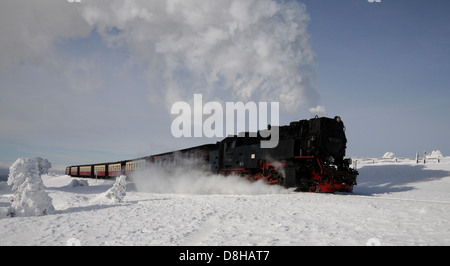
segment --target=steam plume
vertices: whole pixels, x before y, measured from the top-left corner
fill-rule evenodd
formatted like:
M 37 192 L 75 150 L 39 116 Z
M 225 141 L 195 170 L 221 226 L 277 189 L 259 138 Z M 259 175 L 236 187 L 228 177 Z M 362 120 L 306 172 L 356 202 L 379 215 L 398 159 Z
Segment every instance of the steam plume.
M 132 61 L 143 67 L 150 92 L 150 100 L 155 103 L 163 103 L 169 108 L 176 101 L 190 99 L 195 92 L 203 94 L 205 101 L 217 99 L 248 101 L 278 101 L 284 110 L 293 113 L 298 112 L 298 107 L 317 99 L 317 94 L 312 85 L 315 76 L 314 67 L 314 54 L 310 46 L 307 25 L 309 18 L 304 5 L 296 1 L 248 0 L 215 1 L 205 0 L 82 0 L 80 4 L 62 0 L 52 0 L 32 1 L 16 0 L 3 2 L 0 12 L 0 29 L 3 34 L 0 43 L 3 52 L 0 56 L 0 73 L 25 62 L 38 63 L 43 60 L 58 60 L 55 44 L 62 40 L 68 40 L 88 36 L 92 30 L 98 31 L 106 43 L 113 47 L 125 47 L 130 54 Z
M 222 97 L 218 95 L 230 95 L 235 99 L 243 101 L 279 101 L 286 112 L 296 112 L 298 107 L 317 96 L 312 86 L 314 75 L 314 56 L 309 43 L 309 36 L 306 29 L 309 18 L 303 4 L 293 1 L 253 0 L 213 1 L 191 0 L 109 1 L 86 1 L 81 16 L 91 25 L 96 27 L 106 41 L 112 45 L 126 45 L 138 62 L 146 66 L 146 79 L 150 85 L 151 95 L 150 99 L 154 102 L 164 101 L 169 108 L 176 101 L 192 97 L 194 92 L 202 92 L 206 98 Z

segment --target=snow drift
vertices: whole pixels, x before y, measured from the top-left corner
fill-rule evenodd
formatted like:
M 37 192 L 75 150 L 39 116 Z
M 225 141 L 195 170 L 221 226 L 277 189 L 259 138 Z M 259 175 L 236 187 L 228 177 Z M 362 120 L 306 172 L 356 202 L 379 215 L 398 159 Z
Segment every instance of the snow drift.
M 74 179 L 73 179 L 68 186 L 69 187 L 76 187 L 89 186 L 88 182 L 86 180 Z

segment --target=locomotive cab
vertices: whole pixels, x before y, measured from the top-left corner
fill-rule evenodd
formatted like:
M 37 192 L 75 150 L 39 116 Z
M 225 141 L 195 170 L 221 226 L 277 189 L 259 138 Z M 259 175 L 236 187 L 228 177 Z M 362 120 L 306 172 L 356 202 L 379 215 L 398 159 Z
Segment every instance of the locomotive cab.
M 286 175 L 285 182 L 287 187 L 297 187 L 299 191 L 316 191 L 333 192 L 338 191 L 347 192 L 351 192 L 356 182 L 357 171 L 350 168 L 351 163 L 351 159 L 344 159 L 345 155 L 347 139 L 345 133 L 345 128 L 344 124 L 339 116 L 335 116 L 334 118 L 318 117 L 308 120 L 303 120 L 291 123 L 290 128 L 291 138 L 294 138 L 294 155 L 292 159 L 288 161 L 285 170 Z
M 321 141 L 319 142 L 320 156 L 329 162 L 338 165 L 342 163 L 345 156 L 346 145 L 347 141 L 345 134 L 345 127 L 340 117 L 337 116 L 333 119 L 322 120 L 322 124 L 320 134 Z

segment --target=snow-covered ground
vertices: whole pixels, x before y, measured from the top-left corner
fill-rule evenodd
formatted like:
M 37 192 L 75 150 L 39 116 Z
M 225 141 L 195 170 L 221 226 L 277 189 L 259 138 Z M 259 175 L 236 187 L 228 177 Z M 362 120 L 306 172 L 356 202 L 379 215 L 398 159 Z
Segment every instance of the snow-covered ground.
M 90 186 L 73 186 L 73 178 L 63 175 L 42 175 L 45 190 L 52 199 L 56 212 L 48 215 L 29 217 L 7 217 L 6 213 L 11 204 L 9 200 L 13 193 L 4 182 L 0 184 L 0 245 L 65 245 L 70 244 L 93 245 L 335 245 L 450 245 L 450 156 L 439 161 L 432 160 L 425 164 L 406 159 L 358 159 L 357 166 L 359 171 L 358 184 L 351 194 L 299 193 L 276 186 L 268 186 L 258 183 L 250 184 L 243 180 L 232 177 L 207 176 L 200 173 L 177 172 L 175 176 L 165 176 L 160 173 L 144 173 L 133 182 L 128 179 L 126 195 L 122 203 L 112 203 L 104 193 L 113 186 L 115 180 L 87 180 Z

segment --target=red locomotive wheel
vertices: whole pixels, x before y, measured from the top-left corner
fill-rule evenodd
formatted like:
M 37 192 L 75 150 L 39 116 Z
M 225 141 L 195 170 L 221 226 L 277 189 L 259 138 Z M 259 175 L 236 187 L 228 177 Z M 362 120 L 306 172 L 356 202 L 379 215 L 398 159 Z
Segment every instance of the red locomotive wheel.
M 264 175 L 261 173 L 259 173 L 254 176 L 254 180 L 257 181 L 264 178 Z

